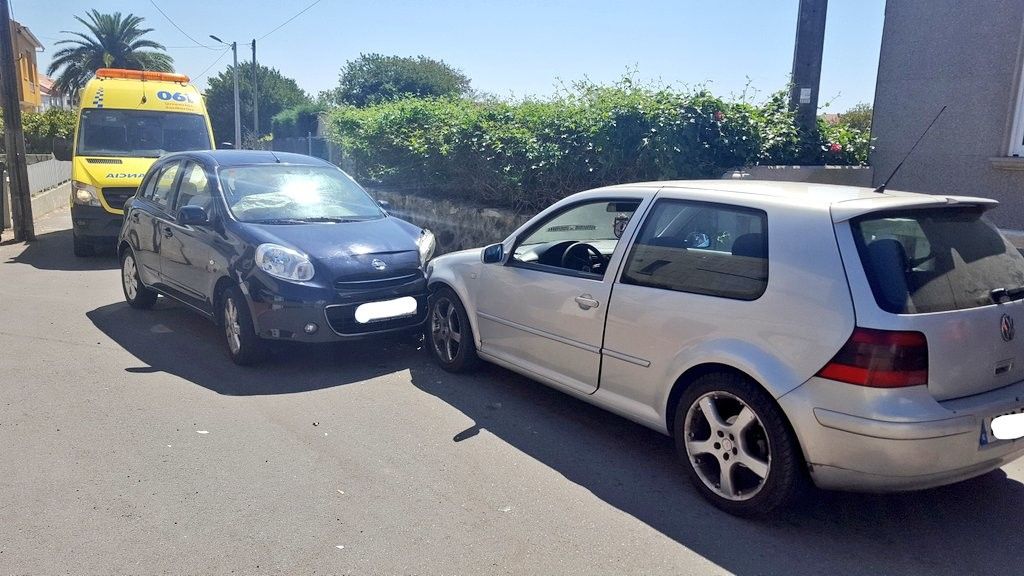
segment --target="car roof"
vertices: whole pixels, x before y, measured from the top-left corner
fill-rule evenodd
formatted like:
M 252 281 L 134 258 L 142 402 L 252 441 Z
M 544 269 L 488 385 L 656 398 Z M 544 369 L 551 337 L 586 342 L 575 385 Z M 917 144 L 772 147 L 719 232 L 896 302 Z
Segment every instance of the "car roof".
M 283 164 L 333 167 L 333 165 L 319 158 L 305 155 L 285 152 L 256 150 L 202 150 L 181 152 L 167 155 L 162 159 L 172 159 L 178 157 L 189 157 L 198 158 L 216 166 L 224 167 L 265 164 Z
M 639 190 L 653 194 L 659 191 L 688 190 L 707 192 L 720 192 L 724 194 L 748 194 L 770 202 L 831 210 L 836 220 L 845 220 L 860 214 L 889 208 L 916 207 L 956 204 L 967 204 L 990 208 L 998 204 L 995 200 L 973 197 L 918 193 L 887 189 L 880 193 L 873 188 L 865 187 L 798 182 L 739 179 L 723 179 L 719 180 L 689 180 L 645 182 L 612 186 L 602 190 L 629 189 L 635 191 Z

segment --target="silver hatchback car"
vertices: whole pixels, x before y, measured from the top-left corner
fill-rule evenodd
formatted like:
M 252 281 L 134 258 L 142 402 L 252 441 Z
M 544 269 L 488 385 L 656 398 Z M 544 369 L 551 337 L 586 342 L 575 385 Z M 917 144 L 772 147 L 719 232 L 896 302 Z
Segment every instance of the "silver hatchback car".
M 1024 341 L 1015 337 L 1014 325 L 1024 314 L 1024 258 L 982 215 L 997 204 L 988 199 L 875 191 L 863 188 L 757 181 L 687 181 L 621 185 L 575 194 L 543 211 L 500 244 L 438 257 L 428 267 L 431 351 L 444 369 L 461 372 L 484 358 L 673 437 L 695 487 L 717 506 L 738 515 L 765 515 L 790 504 L 810 481 L 822 488 L 863 491 L 910 490 L 951 483 L 986 473 L 1024 454 L 1021 432 L 993 434 L 993 419 L 1012 420 L 1024 407 Z

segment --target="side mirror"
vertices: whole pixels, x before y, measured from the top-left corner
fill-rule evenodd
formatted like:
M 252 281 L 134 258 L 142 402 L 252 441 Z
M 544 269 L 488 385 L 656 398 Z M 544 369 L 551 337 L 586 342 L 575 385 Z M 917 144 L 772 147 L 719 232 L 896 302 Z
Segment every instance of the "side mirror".
M 220 147 L 220 149 L 233 149 L 235 148 L 233 143 L 231 142 L 221 142 Z
M 386 200 L 377 200 L 378 204 L 382 209 L 386 210 L 390 209 L 390 203 Z
M 53 139 L 53 154 L 55 158 L 60 161 L 70 161 L 72 158 L 72 150 L 70 141 L 62 137 L 57 137 Z
M 209 220 L 205 209 L 200 206 L 190 206 L 186 205 L 179 209 L 177 216 L 177 223 L 183 226 L 190 226 L 207 224 Z
M 498 263 L 502 261 L 504 256 L 504 249 L 503 244 L 497 243 L 485 247 L 482 252 L 482 259 L 483 263 Z

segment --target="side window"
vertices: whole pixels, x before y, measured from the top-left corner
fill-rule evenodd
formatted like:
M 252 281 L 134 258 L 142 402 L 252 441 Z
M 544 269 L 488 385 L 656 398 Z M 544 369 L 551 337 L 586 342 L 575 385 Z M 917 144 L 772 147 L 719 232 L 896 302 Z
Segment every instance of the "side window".
M 161 208 L 167 208 L 173 195 L 173 186 L 180 167 L 180 163 L 173 163 L 162 169 L 160 173 L 155 179 L 155 184 L 152 195 L 146 197 Z
M 554 215 L 534 228 L 515 246 L 510 260 L 512 264 L 547 267 L 554 271 L 570 271 L 593 277 L 602 277 L 606 271 L 608 263 L 628 222 L 639 205 L 640 200 L 611 200 L 605 199 L 575 205 Z
M 621 282 L 628 284 L 742 300 L 755 300 L 765 292 L 768 275 L 768 250 L 767 217 L 763 211 L 717 204 L 662 199 L 656 202 L 643 224 L 627 260 Z
M 199 206 L 209 211 L 212 201 L 207 173 L 202 166 L 194 162 L 188 162 L 179 187 L 174 207 L 175 214 L 182 206 Z

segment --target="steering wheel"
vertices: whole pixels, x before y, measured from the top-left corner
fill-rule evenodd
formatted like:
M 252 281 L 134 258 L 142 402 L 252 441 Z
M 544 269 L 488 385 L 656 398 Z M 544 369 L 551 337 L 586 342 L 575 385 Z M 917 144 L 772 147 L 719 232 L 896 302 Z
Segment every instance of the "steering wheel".
M 563 268 L 567 268 L 587 272 L 591 272 L 594 266 L 600 264 L 604 264 L 604 255 L 594 246 L 584 242 L 576 242 L 568 247 L 563 254 L 561 262 Z

